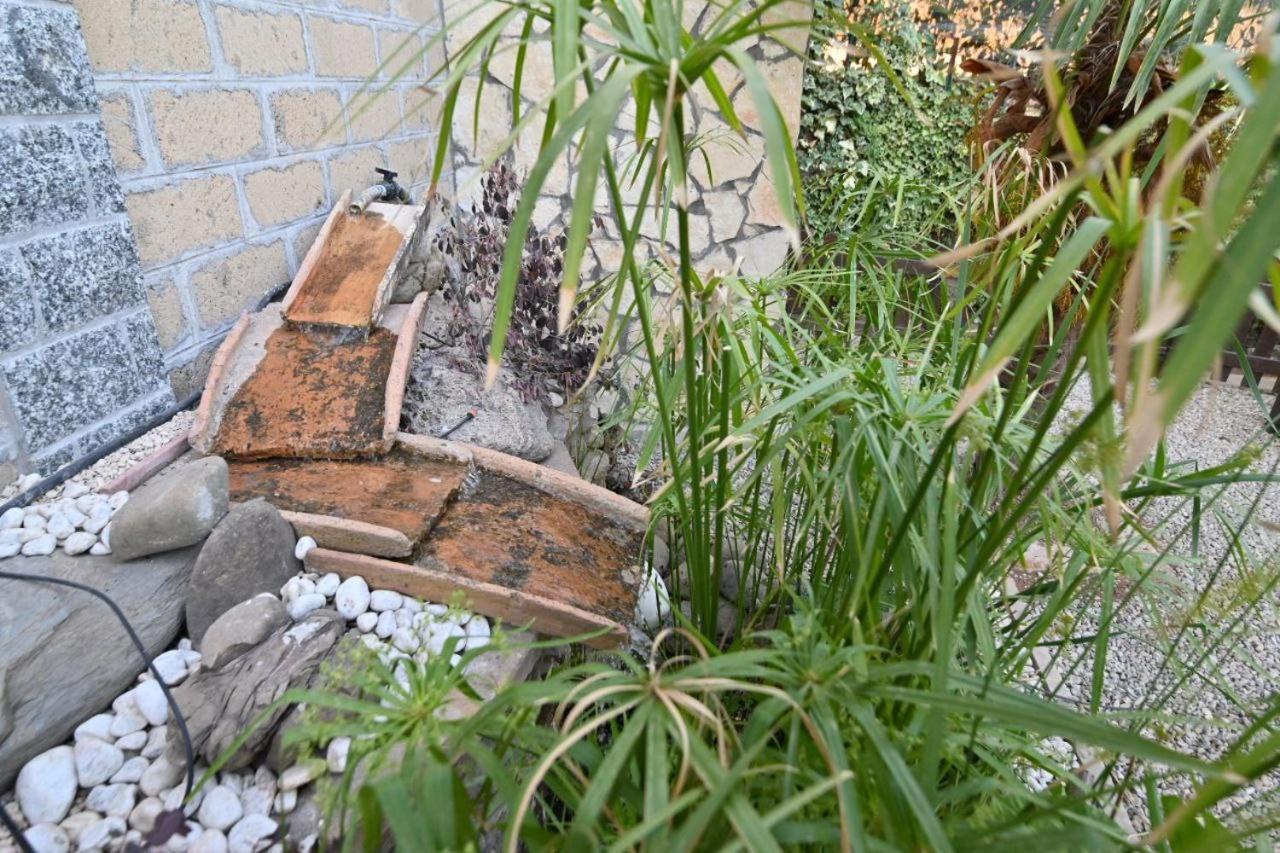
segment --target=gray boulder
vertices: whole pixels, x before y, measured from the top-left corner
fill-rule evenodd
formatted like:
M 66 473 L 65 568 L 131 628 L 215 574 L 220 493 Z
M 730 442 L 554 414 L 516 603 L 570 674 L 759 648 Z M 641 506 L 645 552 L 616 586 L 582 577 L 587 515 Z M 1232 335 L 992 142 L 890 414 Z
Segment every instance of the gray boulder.
M 79 723 L 110 705 L 113 699 L 130 687 L 145 665 L 123 628 L 102 601 L 89 593 L 65 587 L 26 581 L 0 580 L 0 790 L 6 789 L 26 760 L 67 739 Z M 151 556 L 123 566 L 108 557 L 68 556 L 60 551 L 44 557 L 15 557 L 4 563 L 4 570 L 81 582 L 104 592 L 117 603 L 152 656 L 173 644 L 182 623 L 183 597 L 196 551 L 190 548 Z
M 427 350 L 419 350 L 420 360 L 414 363 L 404 405 L 409 431 L 421 435 L 437 435 L 459 423 L 473 408 L 477 416 L 451 434 L 450 439 L 483 446 L 540 463 L 553 454 L 554 442 L 541 404 L 535 401 L 527 403 L 502 378 L 487 392 L 483 390 L 483 378 L 446 365 L 443 356 L 437 354 L 421 357 Z
M 195 752 L 207 762 L 214 762 L 273 703 L 291 688 L 306 686 L 345 631 L 345 620 L 333 610 L 317 610 L 290 626 L 275 632 L 260 644 L 217 669 L 202 668 L 173 691 L 174 698 L 184 714 Z M 226 770 L 237 770 L 250 765 L 258 754 L 270 743 L 274 730 L 288 709 L 280 706 L 256 728 L 226 765 Z M 176 726 L 170 726 L 166 746 L 166 756 L 170 762 L 181 764 L 183 752 L 182 741 Z
M 188 463 L 161 477 L 149 481 L 131 495 L 129 501 L 112 517 L 110 543 L 115 560 L 122 561 L 193 545 L 203 540 L 226 513 L 229 505 L 229 472 L 225 461 L 219 457 L 211 456 Z
M 269 635 L 288 624 L 290 620 L 283 603 L 272 594 L 262 593 L 231 608 L 216 619 L 204 633 L 199 649 L 203 657 L 203 665 L 210 669 L 217 669 L 263 641 Z
M 213 530 L 201 550 L 192 573 L 186 606 L 187 627 L 192 640 L 200 645 L 207 630 L 213 622 L 236 605 L 262 592 L 277 593 L 286 581 L 298 573 L 301 565 L 294 555 L 295 539 L 293 529 L 276 508 L 259 498 L 235 506 Z

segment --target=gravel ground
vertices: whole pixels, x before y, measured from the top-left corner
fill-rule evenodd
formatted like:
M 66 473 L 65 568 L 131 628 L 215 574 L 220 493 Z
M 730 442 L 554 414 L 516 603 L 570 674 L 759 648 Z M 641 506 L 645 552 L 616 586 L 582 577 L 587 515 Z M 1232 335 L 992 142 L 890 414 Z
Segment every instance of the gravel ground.
M 1273 485 L 1238 484 L 1212 490 L 1204 496 L 1198 550 L 1194 557 L 1190 529 L 1193 511 L 1190 499 L 1160 499 L 1145 509 L 1142 517 L 1157 542 L 1169 548 L 1169 556 L 1124 607 L 1118 607 L 1127 585 L 1117 583 L 1115 629 L 1121 634 L 1110 639 L 1100 710 L 1117 713 L 1163 704 L 1165 718 L 1146 727 L 1145 732 L 1175 748 L 1212 760 L 1219 759 L 1250 719 L 1267 707 L 1280 687 L 1280 592 L 1276 526 L 1280 521 L 1280 489 Z M 1254 455 L 1248 470 L 1259 473 L 1280 472 L 1280 442 L 1265 429 L 1269 394 L 1260 405 L 1250 390 L 1219 382 L 1203 386 L 1166 434 L 1168 461 L 1202 469 L 1227 461 L 1246 447 Z M 1237 826 L 1280 807 L 1280 774 L 1272 774 L 1255 788 L 1244 789 L 1220 807 L 1219 814 Z M 1078 656 L 1064 686 L 1075 702 L 1087 708 L 1093 665 L 1092 652 Z M 1075 629 L 1077 635 L 1091 634 L 1099 619 L 1096 601 L 1080 612 Z M 1177 776 L 1161 783 L 1163 794 L 1190 794 L 1191 780 Z M 1145 805 L 1135 796 L 1128 811 L 1135 830 L 1146 829 Z M 1069 404 L 1078 418 L 1089 408 L 1087 389 L 1075 388 Z M 1239 549 L 1230 547 L 1235 530 L 1240 530 Z M 1152 554 L 1151 546 L 1142 545 L 1135 552 Z
M 69 481 L 81 484 L 93 491 L 123 473 L 143 458 L 189 429 L 195 413 L 188 411 L 183 411 L 174 416 L 171 420 L 159 426 L 127 445 L 108 455 L 74 477 Z M 20 480 L 5 485 L 0 491 L 0 504 L 4 503 L 21 491 Z M 36 498 L 33 502 L 51 502 L 62 497 L 63 486 L 59 486 Z

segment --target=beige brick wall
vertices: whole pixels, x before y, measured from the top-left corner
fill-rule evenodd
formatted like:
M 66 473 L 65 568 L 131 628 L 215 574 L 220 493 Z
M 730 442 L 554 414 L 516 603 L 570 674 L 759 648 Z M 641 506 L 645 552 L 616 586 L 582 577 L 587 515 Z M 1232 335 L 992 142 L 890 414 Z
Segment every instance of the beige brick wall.
M 212 340 L 266 290 L 291 278 L 330 207 L 345 189 L 364 187 L 378 178 L 371 167 L 388 165 L 403 172 L 417 197 L 425 188 L 425 159 L 434 149 L 439 103 L 422 87 L 447 61 L 442 46 L 422 56 L 424 41 L 439 31 L 441 0 L 75 0 L 102 104 L 103 121 L 136 234 L 148 298 L 177 392 L 202 382 Z M 374 99 L 360 92 L 370 77 L 390 91 Z
M 789 244 L 780 225 L 780 209 L 764 159 L 764 146 L 757 111 L 736 69 L 726 64 L 717 71 L 747 131 L 744 138 L 732 132 L 707 93 L 694 90 L 690 109 L 697 134 L 704 137 L 713 172 L 709 175 L 701 157 L 695 157 L 691 189 L 691 241 L 697 268 L 727 270 L 736 266 L 748 274 L 767 274 L 784 262 Z M 456 187 L 462 201 L 474 197 L 479 165 L 511 131 L 511 91 L 515 58 L 514 39 L 508 39 L 495 54 L 489 67 L 477 133 L 473 132 L 474 80 L 464 81 L 453 122 L 452 135 Z M 780 31 L 783 42 L 763 37 L 750 47 L 794 137 L 798 129 L 803 66 L 801 57 L 808 38 L 804 27 Z M 571 202 L 573 162 L 571 158 L 550 173 L 533 219 L 538 226 L 562 224 Z M 554 79 L 549 42 L 533 43 L 526 56 L 522 80 L 523 111 L 531 110 L 553 87 Z M 453 54 L 493 16 L 491 11 L 469 16 L 461 13 L 475 5 L 467 0 L 444 0 L 448 48 Z M 620 243 L 606 232 L 592 237 L 596 264 L 586 263 L 583 275 L 589 279 L 617 269 L 621 260 Z M 685 0 L 685 25 L 695 32 L 707 25 L 717 11 L 704 1 Z M 535 161 L 540 123 L 518 143 L 515 158 L 517 168 L 529 169 Z M 812 7 L 802 0 L 779 5 L 772 17 L 778 21 L 806 20 Z M 614 159 L 624 164 L 630 138 L 627 114 L 619 117 Z M 671 250 L 672 229 L 661 235 L 656 227 L 645 234 L 652 240 L 664 238 Z M 624 201 L 634 204 L 636 191 L 623 187 Z M 598 210 L 607 213 L 603 190 L 599 190 Z

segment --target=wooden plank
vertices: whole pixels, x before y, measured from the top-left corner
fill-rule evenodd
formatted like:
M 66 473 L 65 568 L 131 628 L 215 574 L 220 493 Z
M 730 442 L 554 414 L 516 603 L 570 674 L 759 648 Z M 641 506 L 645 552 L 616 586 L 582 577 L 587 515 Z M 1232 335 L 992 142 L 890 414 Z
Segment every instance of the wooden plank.
M 251 315 L 244 311 L 232 328 L 212 359 L 200 405 L 188 433 L 190 445 L 198 452 L 203 454 L 208 453 L 215 436 L 215 430 L 211 422 L 214 407 L 221 391 L 221 385 L 230 362 L 245 332 L 249 328 Z
M 411 556 L 413 544 L 402 532 L 380 525 L 326 515 L 281 510 L 281 514 L 294 528 L 297 536 L 311 536 L 322 547 L 334 550 L 394 558 Z
M 119 491 L 132 491 L 159 471 L 171 464 L 183 455 L 190 447 L 188 435 L 184 434 L 173 439 L 132 466 L 122 474 L 104 484 L 98 491 L 104 494 L 109 494 Z
M 471 610 L 520 628 L 526 627 L 541 634 L 559 637 L 568 637 L 600 630 L 606 632 L 586 642 L 591 647 L 609 650 L 621 648 L 629 637 L 623 626 L 611 620 L 559 602 L 493 584 L 485 583 L 437 570 L 395 562 L 375 557 L 316 548 L 307 555 L 306 562 L 309 570 L 363 576 L 371 588 L 389 589 L 435 602 L 450 602 L 457 592 L 462 594 Z
M 384 451 L 390 450 L 399 427 L 405 392 L 426 311 L 428 293 L 422 292 L 415 297 L 400 328 L 387 380 L 385 392 L 385 416 L 383 433 Z
M 351 198 L 351 190 L 347 188 L 329 214 L 304 258 L 282 302 L 282 309 L 285 313 L 293 303 L 306 280 L 310 277 L 323 252 L 323 246 L 333 228 L 338 216 L 344 215 Z

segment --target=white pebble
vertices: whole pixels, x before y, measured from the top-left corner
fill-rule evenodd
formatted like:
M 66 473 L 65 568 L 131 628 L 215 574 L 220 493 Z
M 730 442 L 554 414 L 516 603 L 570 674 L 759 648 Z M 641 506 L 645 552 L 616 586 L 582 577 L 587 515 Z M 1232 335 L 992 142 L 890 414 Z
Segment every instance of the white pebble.
M 412 626 L 415 614 L 411 613 L 406 609 L 402 608 L 399 610 L 395 611 L 395 616 L 397 627 L 402 628 L 408 628 Z
M 331 773 L 343 773 L 346 768 L 352 738 L 343 736 L 332 739 L 327 747 L 326 758 L 327 765 Z
M 244 790 L 240 796 L 242 806 L 244 814 L 260 814 L 265 816 L 269 814 L 275 794 L 275 787 L 273 783 L 271 788 L 267 789 L 254 785 Z
M 396 631 L 396 623 L 394 611 L 387 610 L 379 614 L 376 624 L 375 631 L 376 635 L 382 639 L 387 639 Z
M 434 603 L 429 603 L 424 606 L 425 611 L 435 617 L 440 617 L 448 613 L 448 608 L 446 605 Z
M 151 726 L 163 725 L 168 719 L 170 709 L 163 690 L 159 683 L 153 679 L 144 682 L 134 689 L 135 704 Z
M 63 540 L 75 532 L 75 527 L 65 515 L 58 511 L 49 517 L 46 527 L 46 530 L 58 539 Z
M 53 823 L 42 823 L 31 827 L 23 833 L 23 837 L 35 853 L 65 853 L 70 850 L 71 840 L 65 830 Z
M 208 791 L 197 812 L 197 818 L 204 827 L 219 830 L 230 829 L 243 815 L 243 808 L 237 793 L 226 785 L 216 785 Z
M 298 789 L 314 780 L 324 773 L 327 767 L 327 763 L 316 758 L 293 766 L 283 771 L 280 775 L 278 785 L 281 791 L 289 791 Z
M 162 756 L 154 761 L 144 774 L 139 785 L 144 795 L 155 796 L 176 785 L 184 777 L 183 768 L 179 765 L 170 763 L 167 759 Z
M 110 782 L 114 784 L 119 783 L 138 783 L 150 763 L 147 759 L 140 756 L 136 756 L 125 761 L 118 771 L 110 777 Z
M 318 593 L 313 592 L 299 596 L 287 605 L 287 609 L 289 616 L 296 621 L 301 619 L 308 614 L 325 606 L 326 600 L 324 596 Z
M 68 835 L 72 842 L 76 842 L 85 829 L 100 820 L 102 816 L 92 811 L 79 811 L 68 815 L 59 825 Z
M 75 528 L 79 528 L 88 520 L 88 516 L 77 509 L 73 505 L 63 509 L 63 514 L 67 519 Z
M 21 548 L 21 554 L 28 556 L 45 556 L 53 553 L 57 546 L 57 538 L 52 534 L 47 533 L 25 543 Z
M 98 541 L 89 549 L 89 554 L 95 556 L 111 555 L 111 548 L 104 542 Z
M 107 508 L 109 516 L 110 507 L 107 505 L 105 496 L 95 493 L 90 493 L 74 499 L 74 506 L 81 512 L 93 518 L 93 512 L 96 507 L 103 506 Z
M 109 506 L 114 510 L 120 509 L 129 500 L 129 496 L 127 492 L 122 490 L 116 492 L 109 496 L 108 501 Z
M 162 755 L 165 750 L 167 735 L 167 727 L 157 727 L 148 734 L 145 745 L 142 746 L 140 752 L 141 756 L 148 759 L 154 759 Z
M 162 801 L 156 797 L 147 797 L 139 802 L 131 812 L 128 818 L 128 824 L 133 828 L 145 833 L 150 831 L 154 826 L 155 820 L 164 808 Z
M 400 593 L 389 590 L 376 590 L 371 593 L 370 602 L 370 609 L 379 612 L 398 610 L 402 605 L 403 597 Z
M 353 576 L 339 584 L 334 593 L 334 604 L 340 615 L 349 620 L 357 619 L 368 610 L 370 599 L 370 592 L 366 582 L 361 576 Z
M 379 614 L 367 611 L 357 616 L 355 621 L 358 631 L 366 634 L 372 632 L 375 628 L 379 619 Z
M 67 482 L 64 486 L 62 492 L 63 498 L 73 500 L 84 496 L 90 493 L 90 489 L 81 483 L 75 482 Z
M 421 602 L 414 598 L 405 596 L 402 603 L 402 609 L 414 614 L 421 612 L 423 608 Z
M 124 762 L 123 753 L 117 746 L 95 738 L 87 737 L 75 742 L 74 755 L 78 783 L 81 787 L 90 788 L 106 782 L 120 769 Z
M 22 545 L 18 543 L 0 543 L 0 559 L 9 558 L 17 555 L 21 552 Z
M 164 652 L 154 658 L 152 662 L 155 668 L 166 685 L 173 686 L 181 682 L 188 674 L 187 653 L 176 649 Z
M 89 810 L 117 817 L 124 818 L 131 812 L 135 805 L 136 800 L 137 786 L 130 784 L 110 784 L 96 786 L 92 788 L 85 800 L 85 805 Z
M 316 592 L 330 598 L 334 596 L 341 583 L 340 577 L 335 573 L 328 573 L 321 577 L 316 583 Z
M 78 741 L 86 737 L 93 737 L 107 741 L 111 741 L 110 729 L 113 719 L 113 715 L 109 713 L 100 713 L 81 723 L 74 731 L 74 739 Z
M 121 817 L 109 816 L 85 828 L 78 838 L 78 851 L 90 851 L 104 849 L 111 840 L 123 836 L 127 830 L 125 822 Z
M 293 811 L 296 806 L 297 800 L 297 790 L 292 790 L 282 791 L 277 794 L 273 802 L 273 807 L 274 811 L 280 814 L 287 814 Z
M 102 529 L 99 533 L 100 540 L 105 546 L 110 547 L 110 542 L 111 524 L 109 523 L 102 528 Z
M 24 815 L 32 824 L 43 823 L 57 823 L 65 817 L 76 794 L 77 780 L 73 748 L 69 746 L 58 746 L 39 755 L 27 762 L 19 773 L 14 789 L 18 805 Z
M 418 650 L 421 644 L 421 640 L 411 629 L 405 628 L 397 628 L 392 635 L 391 641 L 394 647 L 408 654 L 412 654 Z
M 147 725 L 147 720 L 139 713 L 124 712 L 116 714 L 111 726 L 110 732 L 113 738 L 121 738 L 127 735 L 144 730 Z
M 317 547 L 317 542 L 312 536 L 303 536 L 297 540 L 294 553 L 297 560 L 304 560 L 308 553 Z
M 73 533 L 66 538 L 63 544 L 63 548 L 66 554 L 71 555 L 77 555 L 85 553 L 91 550 L 94 545 L 98 543 L 98 538 L 94 534 L 86 532 L 81 531 Z
M 25 513 L 22 521 L 22 527 L 26 529 L 39 530 L 44 530 L 47 525 L 46 519 L 40 512 L 38 508 L 33 511 L 29 511 Z
M 277 823 L 269 818 L 261 815 L 248 815 L 241 819 L 228 834 L 228 853 L 254 853 L 257 848 L 258 842 L 271 837 L 277 831 Z
M 138 751 L 143 749 L 147 742 L 149 737 L 146 731 L 141 730 L 119 738 L 115 741 L 115 745 L 123 751 Z
M 228 853 L 228 839 L 224 833 L 215 829 L 206 829 L 188 849 L 190 853 Z
M 22 526 L 25 510 L 21 507 L 13 507 L 0 514 L 0 530 L 5 529 L 15 529 Z

